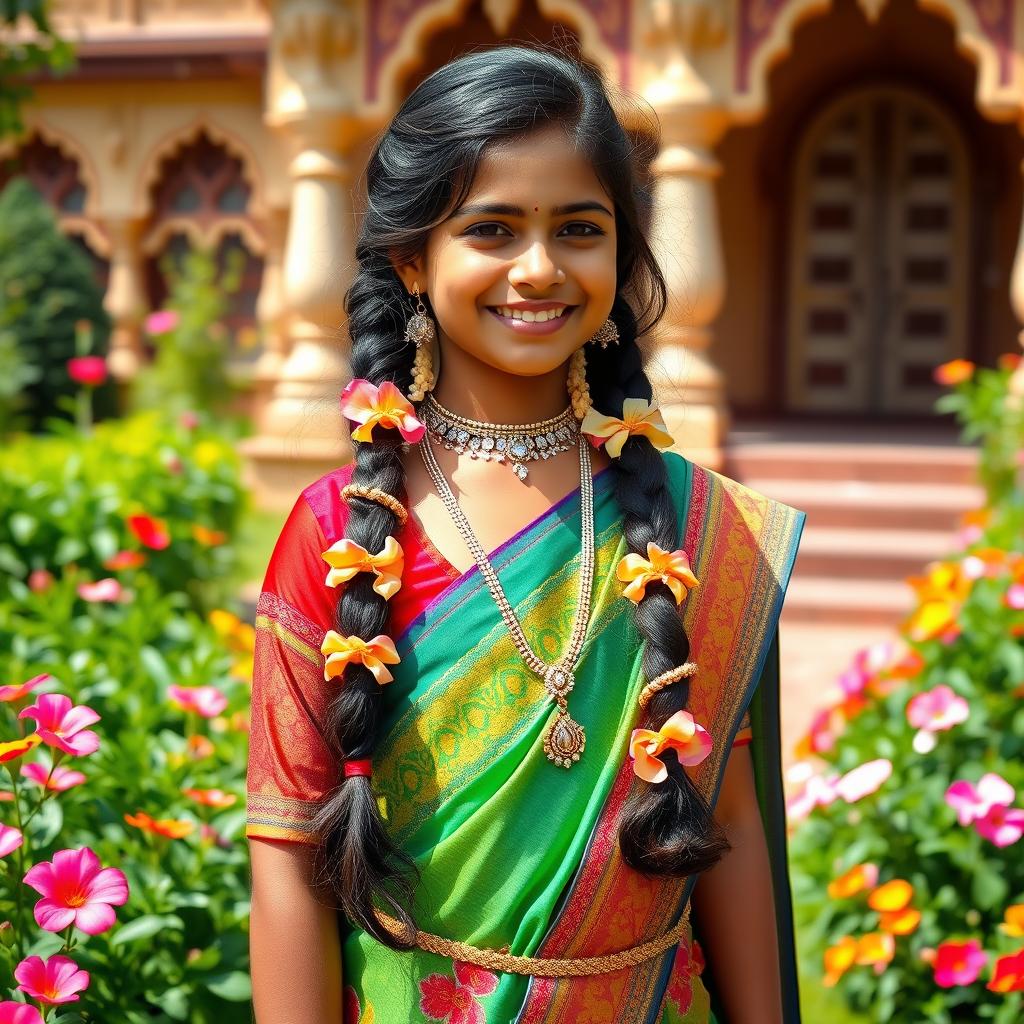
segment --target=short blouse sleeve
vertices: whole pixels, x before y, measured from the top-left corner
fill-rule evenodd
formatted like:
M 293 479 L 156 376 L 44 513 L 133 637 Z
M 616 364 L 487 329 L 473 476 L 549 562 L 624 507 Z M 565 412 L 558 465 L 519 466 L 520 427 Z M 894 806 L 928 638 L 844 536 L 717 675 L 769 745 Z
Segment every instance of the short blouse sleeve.
M 325 585 L 327 567 L 320 554 L 328 547 L 319 524 L 304 495 L 300 496 L 284 525 L 272 555 L 257 606 L 249 756 L 247 770 L 247 837 L 317 843 L 310 823 L 319 801 L 337 785 L 339 767 L 324 733 L 325 715 L 336 686 L 324 680 L 321 643 L 332 622 L 336 593 Z
M 733 748 L 747 745 L 752 742 L 753 737 L 751 723 L 750 713 L 748 709 L 743 715 L 738 732 L 733 742 Z

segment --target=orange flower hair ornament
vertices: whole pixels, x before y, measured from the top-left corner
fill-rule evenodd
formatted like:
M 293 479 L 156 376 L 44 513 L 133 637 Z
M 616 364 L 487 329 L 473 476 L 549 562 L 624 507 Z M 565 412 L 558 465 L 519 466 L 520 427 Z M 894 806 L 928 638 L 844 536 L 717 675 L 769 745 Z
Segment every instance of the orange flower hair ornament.
M 380 552 L 373 556 L 365 548 L 350 539 L 339 540 L 321 555 L 330 567 L 325 582 L 328 587 L 335 587 L 350 580 L 361 572 L 372 572 L 377 576 L 372 589 L 387 601 L 401 588 L 401 577 L 404 567 L 404 552 L 397 540 L 388 535 Z
M 379 426 L 384 429 L 397 429 L 404 440 L 411 443 L 419 442 L 425 430 L 425 425 L 415 416 L 413 407 L 393 382 L 385 381 L 379 388 L 363 378 L 355 378 L 347 385 L 340 396 L 342 414 L 349 420 L 360 425 L 351 434 L 353 439 L 360 442 L 372 441 L 373 428 Z
M 658 756 L 668 749 L 675 750 L 680 764 L 691 766 L 699 764 L 707 758 L 712 750 L 712 737 L 701 725 L 697 724 L 689 712 L 681 710 L 671 716 L 657 732 L 645 729 L 634 729 L 629 744 L 629 751 L 636 776 L 650 783 L 660 783 L 668 777 L 667 767 Z
M 632 436 L 638 435 L 646 437 L 656 449 L 667 449 L 674 443 L 663 420 L 657 402 L 648 403 L 645 399 L 627 398 L 623 404 L 623 413 L 621 418 L 609 416 L 600 413 L 592 407 L 588 410 L 581 424 L 581 432 L 589 436 L 597 447 L 603 442 L 610 457 L 618 458 L 626 441 Z
M 662 582 L 670 589 L 678 606 L 686 597 L 688 590 L 699 585 L 699 581 L 692 572 L 687 554 L 681 548 L 669 553 L 653 542 L 648 542 L 647 547 L 647 559 L 636 553 L 629 553 L 621 559 L 616 570 L 617 579 L 627 584 L 622 595 L 637 604 L 643 599 L 647 585 L 656 582 Z
M 330 629 L 326 634 L 320 650 L 326 657 L 324 672 L 325 680 L 341 676 L 349 663 L 362 664 L 372 673 L 377 683 L 382 686 L 392 681 L 393 677 L 386 667 L 401 662 L 391 638 L 382 634 L 378 635 L 369 641 L 364 641 L 357 636 L 346 637 Z

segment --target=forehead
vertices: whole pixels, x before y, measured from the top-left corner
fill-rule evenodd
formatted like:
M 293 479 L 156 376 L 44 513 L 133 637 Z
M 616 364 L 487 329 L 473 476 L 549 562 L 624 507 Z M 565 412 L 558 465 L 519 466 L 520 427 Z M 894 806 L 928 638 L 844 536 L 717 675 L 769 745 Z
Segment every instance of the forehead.
M 500 142 L 487 148 L 480 159 L 466 202 L 475 201 L 484 198 L 528 206 L 557 206 L 588 196 L 598 198 L 607 194 L 596 173 L 585 150 L 578 148 L 560 125 L 551 125 L 524 137 Z

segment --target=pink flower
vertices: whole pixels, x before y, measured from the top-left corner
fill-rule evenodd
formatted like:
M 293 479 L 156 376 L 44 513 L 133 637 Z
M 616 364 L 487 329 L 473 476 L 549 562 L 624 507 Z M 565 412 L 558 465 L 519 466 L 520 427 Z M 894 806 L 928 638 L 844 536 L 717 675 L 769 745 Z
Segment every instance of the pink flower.
M 828 776 L 814 775 L 807 779 L 799 793 L 789 800 L 786 808 L 787 818 L 792 822 L 797 822 L 807 817 L 816 806 L 828 806 L 837 799 L 836 785 L 841 777 L 836 773 Z
M 120 601 L 125 594 L 121 584 L 116 578 L 109 577 L 92 583 L 86 583 L 78 585 L 77 590 L 78 595 L 84 600 L 91 603 L 116 602 Z
M 979 780 L 977 787 L 965 780 L 957 780 L 948 787 L 945 796 L 946 804 L 957 811 L 959 823 L 963 826 L 969 825 L 988 814 L 991 808 L 998 805 L 1005 807 L 1011 804 L 1015 798 L 1015 792 L 1012 786 L 996 773 L 988 773 Z
M 28 576 L 28 585 L 30 590 L 34 593 L 41 593 L 47 591 L 52 586 L 55 581 L 54 575 L 45 569 L 36 569 Z
M 100 715 L 86 705 L 73 706 L 70 698 L 62 694 L 40 694 L 35 704 L 28 706 L 19 713 L 19 719 L 28 717 L 36 720 L 38 733 L 42 742 L 76 756 L 93 754 L 99 747 L 99 735 L 84 728 L 100 720 Z
M 69 359 L 67 363 L 68 374 L 73 381 L 83 386 L 94 387 L 101 385 L 106 379 L 107 371 L 105 360 L 98 356 L 82 356 Z
M 168 687 L 168 695 L 173 702 L 183 710 L 195 712 L 206 718 L 214 718 L 224 710 L 228 703 L 226 696 L 214 686 L 184 687 L 173 684 Z
M 154 550 L 164 550 L 170 545 L 171 539 L 166 525 L 162 520 L 143 514 L 130 516 L 127 519 L 127 525 L 136 538 L 145 546 Z
M 38 1009 L 30 1004 L 11 1001 L 1 1001 L 0 1006 L 0 1024 L 43 1024 L 43 1019 Z
M 907 719 L 914 728 L 932 732 L 945 731 L 967 720 L 969 713 L 969 706 L 965 699 L 956 695 L 949 685 L 940 685 L 932 690 L 919 693 L 912 697 L 906 708 Z
M 834 727 L 835 709 L 831 707 L 827 707 L 815 712 L 809 727 L 808 738 L 810 749 L 813 753 L 826 753 L 834 748 L 837 738 L 837 728 Z
M 35 904 L 34 915 L 39 927 L 52 932 L 59 932 L 72 925 L 91 935 L 100 934 L 113 926 L 116 919 L 113 907 L 122 905 L 128 901 L 129 893 L 126 875 L 118 868 L 101 868 L 99 858 L 89 847 L 56 851 L 52 861 L 35 864 L 26 874 L 23 881 L 45 897 Z
M 989 808 L 983 817 L 976 819 L 974 823 L 976 831 L 984 838 L 1001 848 L 1017 843 L 1024 834 L 1024 810 L 1009 807 L 998 804 Z
M 937 985 L 944 988 L 971 984 L 976 980 L 987 961 L 987 955 L 981 948 L 977 940 L 971 939 L 963 942 L 951 941 L 941 942 L 937 948 L 933 962 L 934 978 Z
M 893 767 L 891 760 L 880 758 L 865 763 L 848 772 L 840 778 L 835 787 L 836 793 L 848 803 L 853 803 L 877 791 L 882 784 L 891 776 Z
M 891 662 L 893 655 L 892 645 L 888 643 L 877 643 L 856 652 L 849 667 L 838 677 L 838 684 L 847 697 L 859 696 L 864 690 L 869 682 Z
M 23 844 L 24 840 L 22 832 L 18 829 L 10 826 L 0 824 L 0 857 L 7 856 Z
M 21 766 L 21 774 L 45 788 L 57 792 L 61 792 L 87 781 L 84 773 L 58 765 L 51 768 L 39 762 L 31 762 Z
M 85 990 L 90 982 L 89 973 L 79 969 L 77 964 L 68 957 L 57 955 L 51 956 L 44 962 L 38 955 L 26 957 L 14 970 L 14 977 L 21 983 L 17 988 L 38 1001 L 49 1004 L 61 1004 L 80 1000 L 78 992 Z
M 363 378 L 356 378 L 347 385 L 340 397 L 342 415 L 359 426 L 350 434 L 354 440 L 361 442 L 371 442 L 374 428 L 378 426 L 386 430 L 397 429 L 404 440 L 411 443 L 419 442 L 425 430 L 425 426 L 416 416 L 413 407 L 392 381 L 385 381 L 378 387 Z
M 153 312 L 147 316 L 144 322 L 144 327 L 147 334 L 152 335 L 158 335 L 168 333 L 177 327 L 180 319 L 178 312 L 173 310 L 162 310 Z
M 486 1024 L 485 1014 L 476 997 L 491 994 L 496 989 L 498 980 L 496 975 L 481 968 L 456 961 L 453 965 L 455 978 L 439 973 L 431 975 L 419 982 L 421 994 L 420 1011 L 431 1020 L 443 1021 L 447 1024 Z
M 26 695 L 37 686 L 49 681 L 52 677 L 48 674 L 40 674 L 20 684 L 0 686 L 0 702 L 8 702 L 17 700 Z
M 1014 583 L 1009 586 L 1003 599 L 1006 606 L 1015 610 L 1024 610 L 1024 583 Z
M 179 419 L 179 423 L 182 428 L 191 431 L 196 429 L 199 425 L 200 420 L 198 415 L 195 411 L 187 410 L 180 414 Z

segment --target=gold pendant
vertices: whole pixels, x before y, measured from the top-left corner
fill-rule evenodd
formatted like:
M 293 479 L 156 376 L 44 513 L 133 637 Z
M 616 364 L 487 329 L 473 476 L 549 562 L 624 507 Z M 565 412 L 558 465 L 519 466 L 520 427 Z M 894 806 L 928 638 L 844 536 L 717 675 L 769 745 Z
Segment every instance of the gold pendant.
M 575 762 L 579 761 L 585 747 L 585 733 L 583 727 L 571 718 L 563 701 L 560 701 L 557 715 L 545 733 L 543 744 L 546 756 L 554 763 L 568 769 Z

